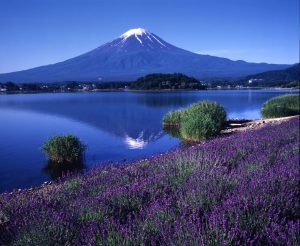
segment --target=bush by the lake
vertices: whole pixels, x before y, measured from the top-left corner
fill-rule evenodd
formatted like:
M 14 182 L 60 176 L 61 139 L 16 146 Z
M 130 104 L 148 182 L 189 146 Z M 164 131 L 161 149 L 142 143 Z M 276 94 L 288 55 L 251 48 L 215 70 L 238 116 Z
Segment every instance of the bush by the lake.
M 265 103 L 263 105 L 261 111 L 263 118 L 269 118 L 284 117 L 288 116 L 299 115 L 299 94 L 289 94 L 285 95 L 272 98 Z
M 60 164 L 63 163 L 71 163 L 80 161 L 82 158 L 85 147 L 76 136 L 70 135 L 64 135 L 60 136 L 54 136 L 48 139 L 42 146 L 42 150 L 47 154 L 48 158 L 51 162 Z
M 215 102 L 207 101 L 203 101 L 198 103 L 193 104 L 187 108 L 169 112 L 163 119 L 163 124 L 165 128 L 176 128 L 179 130 L 179 134 L 183 139 L 191 141 L 196 141 L 216 135 L 220 132 L 225 122 L 226 118 L 226 113 L 223 107 L 219 104 Z
M 180 126 L 181 119 L 185 111 L 184 109 L 180 109 L 182 110 L 171 111 L 166 114 L 163 118 L 163 124 L 165 127 L 172 128 L 179 128 Z
M 183 115 L 180 128 L 180 133 L 183 139 L 194 141 L 197 141 L 201 139 L 210 137 L 214 136 L 220 132 L 224 123 L 226 119 L 226 113 L 223 107 L 217 103 L 208 101 L 205 101 L 191 105 L 187 110 L 187 113 Z
M 235 133 L 229 136 L 218 137 L 190 147 L 176 150 L 125 165 L 99 165 L 84 175 L 75 176 L 38 190 L 25 190 L 20 192 L 0 194 L 0 209 L 7 220 L 0 227 L 0 245 L 296 245 L 300 245 L 299 156 L 299 116 L 279 124 L 266 126 L 259 129 Z

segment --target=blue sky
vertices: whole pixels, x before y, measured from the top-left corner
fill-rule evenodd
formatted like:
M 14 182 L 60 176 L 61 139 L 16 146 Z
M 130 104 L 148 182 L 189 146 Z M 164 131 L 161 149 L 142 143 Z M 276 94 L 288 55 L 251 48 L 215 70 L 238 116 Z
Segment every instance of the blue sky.
M 154 33 L 173 45 L 195 52 L 225 57 L 235 60 L 244 60 L 252 62 L 284 63 L 289 64 L 299 62 L 299 0 L 117 0 L 0 0 L 0 73 L 15 71 L 62 61 L 81 54 L 112 40 L 131 28 L 142 27 Z

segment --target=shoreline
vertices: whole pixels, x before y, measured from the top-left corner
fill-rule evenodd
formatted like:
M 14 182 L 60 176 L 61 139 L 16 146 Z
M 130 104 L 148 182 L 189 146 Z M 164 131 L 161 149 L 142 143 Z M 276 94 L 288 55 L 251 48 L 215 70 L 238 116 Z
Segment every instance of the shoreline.
M 183 151 L 190 148 L 193 148 L 206 142 L 212 140 L 216 138 L 224 138 L 227 136 L 238 133 L 238 132 L 256 130 L 268 126 L 272 125 L 276 125 L 294 118 L 299 118 L 299 114 L 294 116 L 282 117 L 278 118 L 260 119 L 231 119 L 227 120 L 227 127 L 224 129 L 217 135 L 211 138 L 207 139 L 197 142 L 192 142 L 186 145 L 181 146 L 177 146 L 167 151 L 158 153 L 138 159 L 131 160 L 130 159 L 128 163 L 124 163 L 124 166 L 130 167 L 137 164 L 155 157 L 167 155 L 175 150 Z M 54 181 L 46 181 L 37 186 L 32 187 L 28 188 L 16 188 L 11 191 L 4 192 L 0 193 L 0 196 L 6 194 L 12 195 L 16 195 L 19 193 L 32 193 L 41 191 L 42 192 L 47 192 L 48 189 L 55 187 L 63 186 L 65 182 L 68 182 L 68 179 L 74 176 L 80 176 L 85 175 L 91 170 L 88 170 L 83 173 L 71 175 L 65 179 Z M 112 166 L 118 167 L 120 162 L 109 162 L 111 167 Z M 95 167 L 99 166 L 102 163 L 108 163 L 105 161 L 95 165 Z
M 279 124 L 290 119 L 294 118 L 299 117 L 299 115 L 295 115 L 295 116 L 282 117 L 278 118 L 257 119 L 231 119 L 227 120 L 229 126 L 221 131 L 220 135 L 224 134 L 235 133 L 233 132 L 244 131 L 254 129 L 256 129 L 269 125 Z
M 86 90 L 70 91 L 18 91 L 4 92 L 0 92 L 0 96 L 2 95 L 33 94 L 49 94 L 80 93 L 87 93 L 108 92 L 147 92 L 151 93 L 155 92 L 159 93 L 168 92 L 180 92 L 201 91 L 214 91 L 227 90 L 225 91 L 232 90 L 283 90 L 287 90 L 298 91 L 299 93 L 300 89 L 298 88 L 292 88 L 270 87 L 252 87 L 254 88 L 249 87 L 233 88 L 229 88 L 223 87 L 225 88 L 218 88 L 196 89 L 168 89 L 156 90 L 152 90 L 122 89 L 100 89 L 90 90 L 84 91 Z

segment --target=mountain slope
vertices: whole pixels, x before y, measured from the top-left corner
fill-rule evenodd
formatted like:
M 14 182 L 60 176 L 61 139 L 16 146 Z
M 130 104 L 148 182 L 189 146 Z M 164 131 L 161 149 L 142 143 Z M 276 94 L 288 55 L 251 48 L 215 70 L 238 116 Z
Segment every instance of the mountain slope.
M 258 79 L 262 80 L 266 82 L 286 82 L 299 81 L 300 69 L 300 64 L 298 63 L 286 69 L 269 71 L 252 75 L 247 76 L 246 79 Z
M 54 82 L 70 80 L 95 81 L 132 80 L 149 73 L 182 73 L 199 78 L 220 77 L 237 77 L 272 70 L 287 68 L 289 65 L 281 65 L 261 63 L 248 63 L 244 61 L 233 61 L 225 58 L 196 54 L 176 47 L 166 42 L 154 34 L 140 28 L 130 30 L 116 39 L 80 56 L 58 63 L 12 73 L 0 74 L 0 82 L 10 81 L 19 82 Z

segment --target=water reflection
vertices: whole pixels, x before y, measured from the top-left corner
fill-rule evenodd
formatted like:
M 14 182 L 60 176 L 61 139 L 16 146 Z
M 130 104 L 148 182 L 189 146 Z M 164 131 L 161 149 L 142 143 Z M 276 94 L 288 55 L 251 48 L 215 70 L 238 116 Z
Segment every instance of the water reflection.
M 41 98 L 40 95 L 34 95 L 40 97 L 39 100 L 35 99 L 31 100 L 27 98 L 15 98 L 1 103 L 1 107 L 6 107 L 10 109 L 26 110 L 47 115 L 54 115 L 60 117 L 66 118 L 92 126 L 107 132 L 121 138 L 125 138 L 128 136 L 133 139 L 138 139 L 141 132 L 143 132 L 143 140 L 149 142 L 153 134 L 158 135 L 161 130 L 161 119 L 164 113 L 168 109 L 161 108 L 157 109 L 153 108 L 149 108 L 143 104 L 138 103 L 136 97 L 131 94 L 119 93 L 114 94 L 110 93 L 105 93 L 101 94 L 77 94 L 53 95 L 53 99 L 49 101 L 49 95 L 45 95 L 45 98 Z M 138 98 L 143 95 L 137 95 Z
M 145 131 L 142 131 L 138 136 L 138 137 L 134 139 L 127 134 L 125 136 L 124 141 L 126 145 L 127 145 L 129 149 L 144 149 L 148 144 L 148 143 L 153 141 L 153 142 L 160 138 L 164 133 L 164 131 L 161 131 L 157 134 L 153 133 L 148 136 L 145 136 Z
M 165 129 L 164 127 L 164 131 L 169 135 L 175 138 L 177 138 L 181 140 L 182 139 L 180 133 L 179 129 L 174 128 L 170 127 L 166 127 Z
M 79 160 L 79 161 L 71 163 L 64 163 L 58 164 L 51 161 L 48 161 L 48 163 L 43 169 L 42 167 L 42 172 L 43 172 L 49 176 L 52 180 L 55 180 L 66 175 L 73 175 L 79 173 L 80 173 L 84 170 L 85 166 L 83 161 L 81 160 Z
M 140 92 L 137 97 L 137 102 L 142 105 L 144 105 L 148 107 L 182 107 L 182 105 L 187 105 L 192 103 L 198 100 L 199 94 L 196 94 L 195 91 L 184 91 L 184 96 L 182 92 L 167 93 L 163 92 L 153 92 L 149 93 L 145 92 Z
M 129 149 L 141 149 L 145 148 L 148 143 L 148 141 L 143 140 L 142 137 L 139 137 L 135 139 L 132 138 L 127 135 L 126 134 L 124 141 L 127 145 Z

